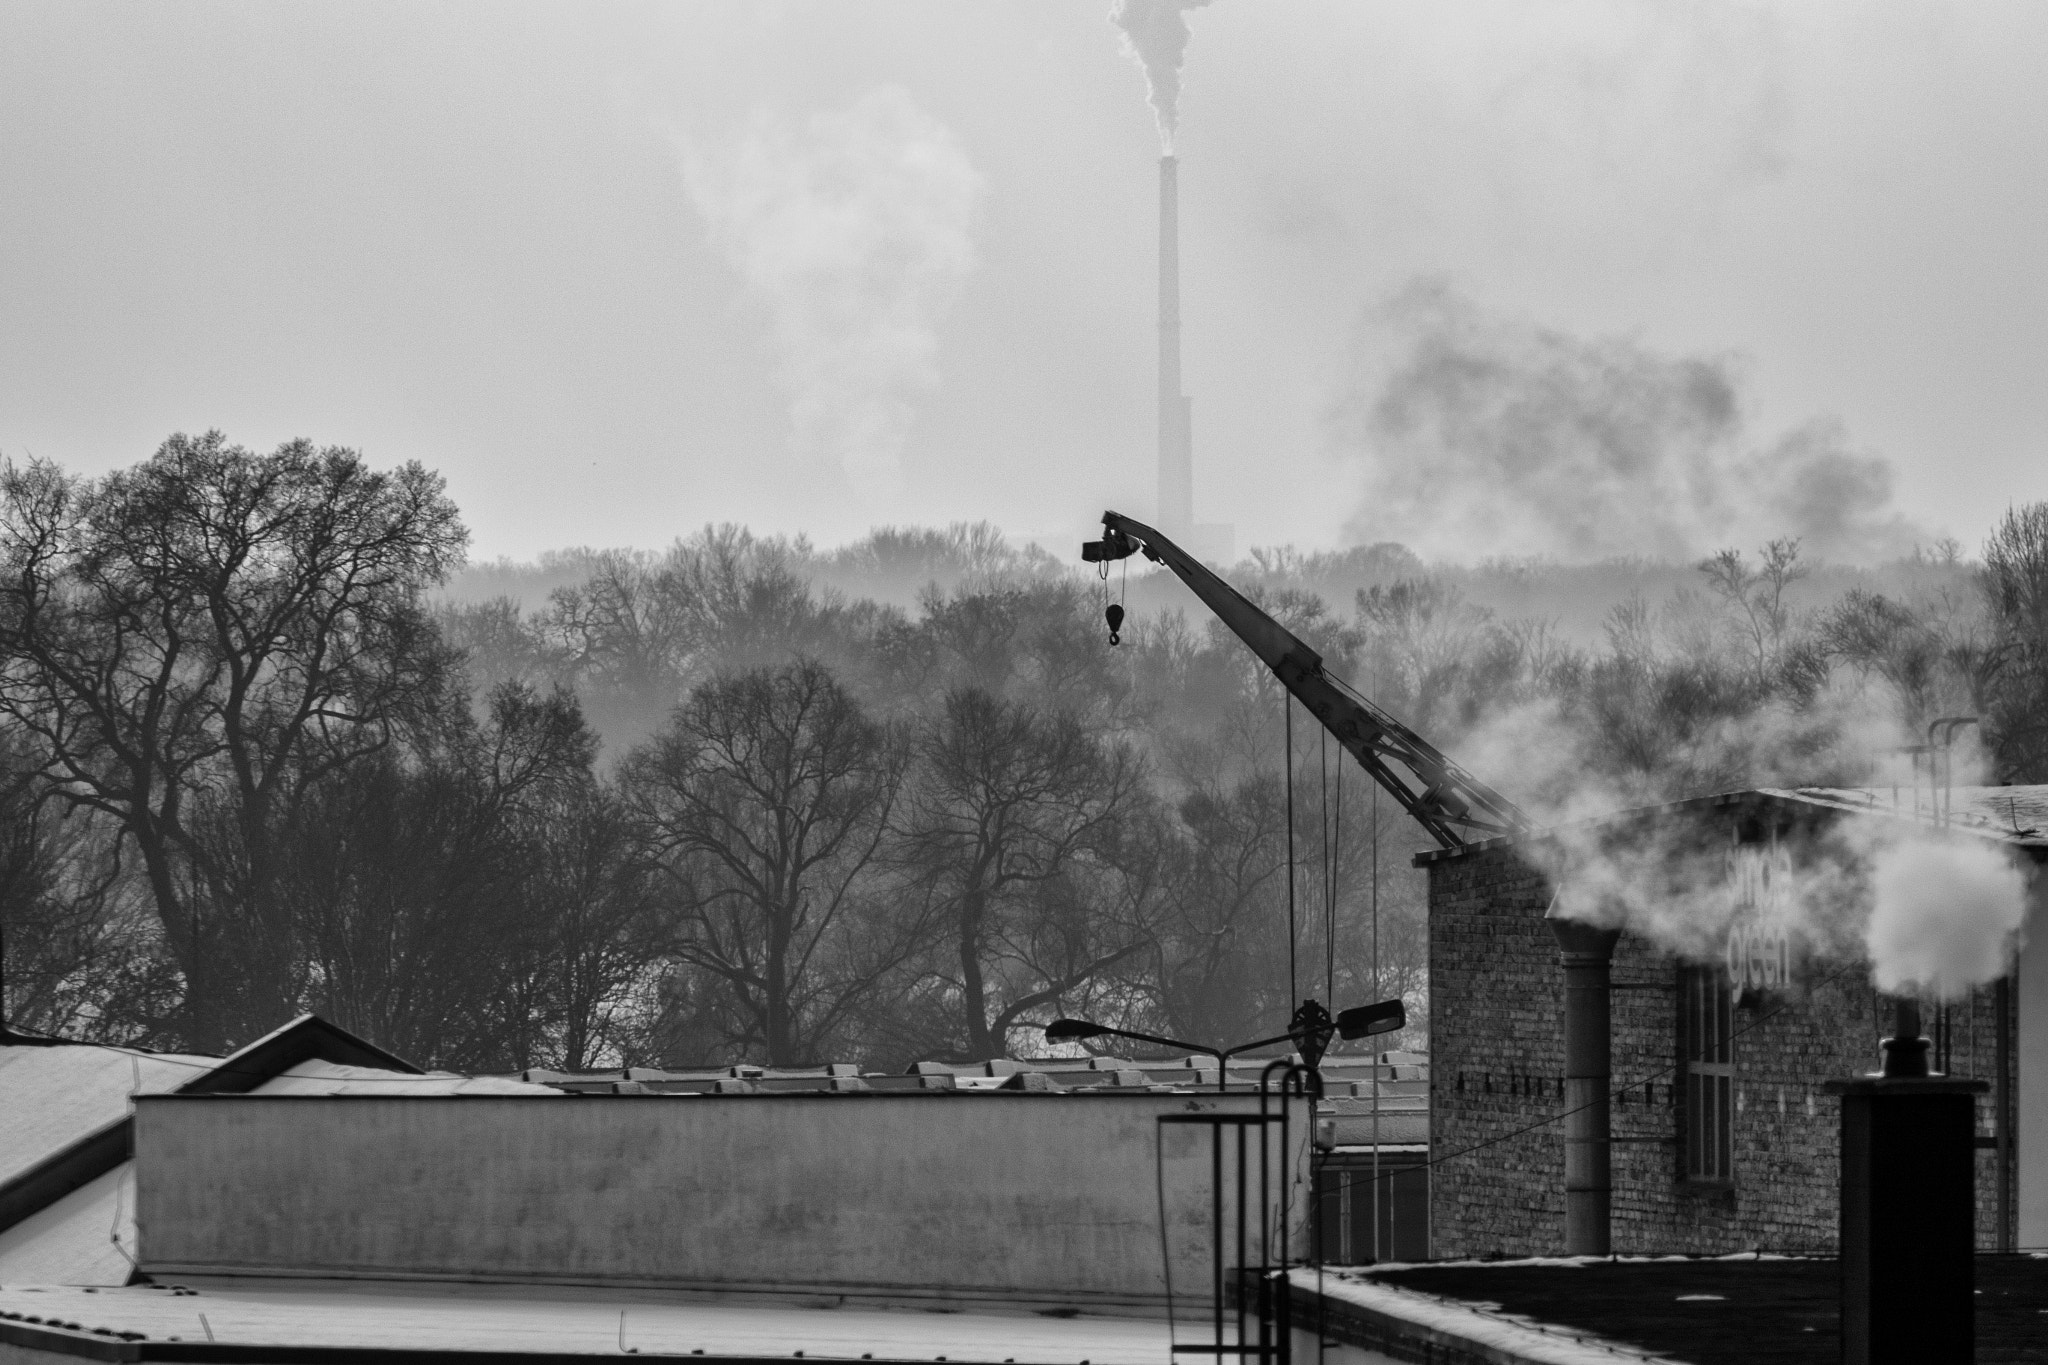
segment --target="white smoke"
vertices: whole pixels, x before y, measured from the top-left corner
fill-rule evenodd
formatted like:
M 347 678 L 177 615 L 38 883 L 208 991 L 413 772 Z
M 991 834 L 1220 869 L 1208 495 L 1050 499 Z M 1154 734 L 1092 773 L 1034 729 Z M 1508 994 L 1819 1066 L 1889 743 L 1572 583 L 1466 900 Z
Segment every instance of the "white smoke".
M 1872 908 L 1864 939 L 1878 988 L 1894 992 L 1922 991 L 1947 998 L 1960 998 L 1974 985 L 1993 980 L 2006 971 L 2028 908 L 2025 875 L 2001 849 L 1975 839 L 1921 837 L 1887 844 L 1873 851 L 1871 863 Z
M 1515 797 L 1550 834 L 1527 842 L 1527 855 L 1558 889 L 1557 914 L 1625 930 L 1693 959 L 1717 960 L 1737 920 L 1783 934 L 1799 948 L 1836 960 L 1867 956 L 1879 989 L 1958 997 L 2008 971 L 2028 906 L 2028 881 L 2008 849 L 1977 834 L 1941 828 L 1882 806 L 1821 821 L 1812 832 L 1774 844 L 1738 846 L 1710 810 L 1690 818 L 1609 820 L 1614 812 L 1664 803 L 1671 772 L 1644 773 L 1638 779 L 1589 777 L 1613 767 L 1611 754 L 1592 751 L 1601 741 L 1545 704 L 1510 710 L 1475 732 L 1458 757 L 1476 772 L 1516 773 Z M 1725 776 L 1696 789 L 1806 786 L 1825 773 L 1832 783 L 1884 786 L 1895 776 L 1910 792 L 1912 776 L 1889 771 L 1905 738 L 1894 713 L 1864 691 L 1845 689 L 1820 696 L 1804 709 L 1768 707 L 1692 734 L 1677 762 L 1693 772 Z M 1966 744 L 1954 751 L 1957 785 L 1982 782 L 1982 753 Z
M 742 134 L 715 148 L 680 139 L 688 190 L 713 240 L 770 311 L 798 452 L 843 467 L 857 493 L 879 508 L 897 490 L 904 444 L 914 420 L 916 400 L 938 385 L 938 328 L 976 262 L 971 232 L 984 183 L 957 138 L 899 87 L 883 85 L 841 111 L 817 114 L 797 130 L 764 112 Z
M 1125 50 L 1140 63 L 1146 73 L 1149 99 L 1156 115 L 1163 152 L 1173 154 L 1177 129 L 1181 71 L 1190 35 L 1185 12 L 1206 5 L 1210 0 L 1114 0 L 1109 18 L 1124 34 Z
M 1363 374 L 1336 414 L 1336 439 L 1364 467 L 1364 497 L 1349 532 L 1361 540 L 1392 538 L 1432 557 L 1545 556 L 1574 562 L 1635 555 L 1683 562 L 1729 545 L 1758 545 L 1779 537 L 1797 537 L 1810 555 L 1863 562 L 1903 555 L 1924 539 L 1893 507 L 1890 463 L 1852 448 L 1838 423 L 1821 419 L 1769 440 L 1750 432 L 1743 413 L 1740 368 L 1730 356 L 1669 357 L 1628 338 L 1588 339 L 1489 314 L 1440 283 L 1425 280 L 1402 292 L 1384 313 L 1401 353 L 1388 374 Z

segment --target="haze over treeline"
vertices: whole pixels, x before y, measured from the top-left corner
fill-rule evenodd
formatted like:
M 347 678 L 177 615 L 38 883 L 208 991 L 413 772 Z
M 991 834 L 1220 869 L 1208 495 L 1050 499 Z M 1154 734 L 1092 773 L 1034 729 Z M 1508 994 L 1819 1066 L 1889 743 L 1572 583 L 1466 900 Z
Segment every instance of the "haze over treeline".
M 1403 994 L 1426 1039 L 1427 993 L 1415 830 L 1297 714 L 1288 762 L 1282 693 L 1242 647 L 1163 574 L 1095 573 L 982 525 L 884 530 L 830 552 L 730 526 L 693 530 L 662 550 L 574 551 L 459 570 L 467 532 L 436 474 L 299 442 L 259 455 L 214 435 L 172 438 L 151 461 L 93 480 L 38 461 L 10 466 L 0 487 L 0 718 L 7 766 L 0 885 L 8 1020 L 82 1036 L 218 1049 L 312 1008 L 419 1062 L 461 1067 L 977 1059 L 1037 1047 L 1035 1025 L 1064 1012 L 1222 1044 L 1278 1032 L 1297 1000 Z M 1392 542 L 1337 552 L 1253 551 L 1229 575 L 1364 691 L 1540 818 L 1583 812 L 1583 800 L 1656 801 L 1749 785 L 1866 782 L 1935 715 L 1980 715 L 1989 780 L 2048 780 L 2048 504 L 2014 508 L 1977 546 L 1935 545 L 1870 568 L 1830 567 L 1784 537 L 1690 561 L 1433 563 Z M 1109 599 L 1130 609 L 1122 646 L 1110 648 L 1100 614 Z M 1296 859 L 1290 899 L 1286 823 L 1291 769 Z

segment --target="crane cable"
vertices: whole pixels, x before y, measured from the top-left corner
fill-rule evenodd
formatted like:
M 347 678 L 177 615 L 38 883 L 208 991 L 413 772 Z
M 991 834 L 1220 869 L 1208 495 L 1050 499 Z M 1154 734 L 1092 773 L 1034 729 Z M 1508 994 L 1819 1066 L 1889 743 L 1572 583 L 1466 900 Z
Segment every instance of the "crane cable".
M 1288 1006 L 1291 1011 L 1297 993 L 1296 962 L 1296 868 L 1292 725 L 1293 696 L 1283 687 L 1282 692 L 1285 720 L 1285 773 L 1286 803 L 1289 982 Z
M 1340 750 L 1334 781 L 1334 810 L 1331 825 L 1327 906 L 1325 932 L 1326 998 L 1334 1008 L 1336 998 L 1334 988 L 1334 953 L 1337 924 L 1338 884 L 1341 858 L 1343 784 L 1343 754 Z

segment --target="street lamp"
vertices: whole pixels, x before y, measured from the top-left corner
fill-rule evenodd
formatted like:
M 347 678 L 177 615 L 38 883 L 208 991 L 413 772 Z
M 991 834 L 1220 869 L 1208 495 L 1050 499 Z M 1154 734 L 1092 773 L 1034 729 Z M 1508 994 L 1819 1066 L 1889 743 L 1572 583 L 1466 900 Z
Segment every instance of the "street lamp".
M 1287 1033 L 1222 1049 L 1207 1045 L 1111 1027 L 1083 1019 L 1060 1018 L 1045 1027 L 1045 1038 L 1054 1042 L 1113 1036 L 1209 1055 L 1217 1059 L 1218 1090 L 1223 1092 L 1227 1083 L 1227 1061 L 1231 1056 L 1280 1042 L 1293 1042 L 1311 1068 L 1317 1068 L 1334 1034 L 1347 1040 L 1393 1031 L 1406 1025 L 1403 1001 L 1394 999 L 1345 1010 L 1333 1019 L 1317 1001 L 1304 1001 L 1293 1016 Z

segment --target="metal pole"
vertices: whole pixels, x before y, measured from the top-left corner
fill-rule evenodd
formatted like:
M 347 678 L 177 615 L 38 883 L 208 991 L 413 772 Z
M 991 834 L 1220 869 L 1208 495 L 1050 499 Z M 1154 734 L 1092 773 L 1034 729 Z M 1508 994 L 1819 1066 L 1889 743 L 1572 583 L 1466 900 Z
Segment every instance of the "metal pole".
M 1565 977 L 1564 1056 L 1566 1079 L 1566 1255 L 1605 1256 L 1611 1252 L 1610 1229 L 1611 1181 L 1609 1091 L 1611 1067 L 1609 978 L 1611 955 L 1620 932 L 1565 919 L 1550 919 Z
M 1220 1360 L 1224 1341 L 1224 1236 L 1223 1195 L 1222 1124 L 1212 1127 L 1212 1269 L 1214 1309 L 1214 1337 Z
M 2002 976 L 1996 982 L 1994 988 L 1995 1027 L 1994 1130 L 1996 1176 L 1995 1180 L 1997 1228 L 1995 1246 L 2001 1252 L 2013 1251 L 2011 1131 L 2011 1079 L 2010 976 Z
M 1236 1283 L 1236 1330 L 1238 1345 L 1245 1341 L 1246 1279 L 1248 1232 L 1246 1215 L 1248 1198 L 1247 1161 L 1248 1132 L 1241 1124 L 1237 1129 L 1237 1254 L 1234 1272 Z M 1263 1204 L 1260 1210 L 1262 1224 L 1264 1220 Z

